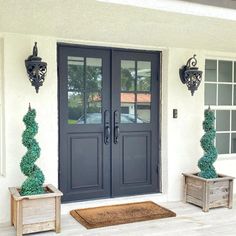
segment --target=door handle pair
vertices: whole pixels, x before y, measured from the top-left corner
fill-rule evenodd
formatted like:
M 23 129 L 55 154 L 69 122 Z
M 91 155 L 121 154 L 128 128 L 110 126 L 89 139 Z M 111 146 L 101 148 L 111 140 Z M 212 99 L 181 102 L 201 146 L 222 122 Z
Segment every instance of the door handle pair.
M 105 144 L 109 144 L 110 142 L 110 129 L 109 112 L 107 109 L 104 113 L 104 142 Z M 119 112 L 116 110 L 114 113 L 114 144 L 117 144 L 118 142 L 119 137 L 120 133 L 119 122 Z

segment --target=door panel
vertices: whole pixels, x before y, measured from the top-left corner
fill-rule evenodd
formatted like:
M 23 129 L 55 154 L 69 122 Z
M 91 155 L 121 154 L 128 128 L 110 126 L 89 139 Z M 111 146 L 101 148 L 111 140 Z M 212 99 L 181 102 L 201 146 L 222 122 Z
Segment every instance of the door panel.
M 158 173 L 159 165 L 159 96 L 160 88 L 158 74 L 160 70 L 159 63 L 159 52 L 143 52 L 130 50 L 104 49 L 93 47 L 82 47 L 63 45 L 58 45 L 59 83 L 59 152 L 60 156 L 59 169 L 59 185 L 64 194 L 62 201 L 69 201 L 105 197 L 150 193 L 159 191 L 159 177 Z
M 90 49 L 80 48 L 71 46 L 61 46 L 58 48 L 59 66 L 59 86 L 60 92 L 59 96 L 60 106 L 59 108 L 60 112 L 59 120 L 60 124 L 60 138 L 59 142 L 60 148 L 60 177 L 59 175 L 60 188 L 64 194 L 62 201 L 67 201 L 110 196 L 110 146 L 104 143 L 104 111 L 110 109 L 110 54 L 109 50 Z
M 132 184 L 136 185 L 143 184 L 150 184 L 150 177 L 149 173 L 150 165 L 150 134 L 148 133 L 130 132 L 128 133 L 123 133 L 121 138 L 122 138 L 121 152 L 122 154 L 122 164 L 123 168 L 121 168 L 122 172 L 122 185 L 128 185 Z
M 98 133 L 98 134 L 93 133 L 92 136 L 88 135 L 82 135 L 70 136 L 69 139 L 70 148 L 69 153 L 70 158 L 71 180 L 71 188 L 74 189 L 86 189 L 86 188 L 90 189 L 96 187 L 102 189 L 102 181 L 103 181 L 101 173 L 102 167 L 102 153 L 101 151 L 102 135 Z M 85 151 L 80 147 L 86 147 L 86 146 L 94 148 L 89 148 Z M 88 170 L 90 171 L 83 171 Z
M 112 86 L 112 107 L 115 112 L 113 115 L 113 127 L 114 133 L 117 125 L 119 128 L 119 135 L 117 143 L 113 141 L 112 148 L 112 196 L 149 193 L 159 191 L 158 160 L 158 128 L 159 124 L 158 113 L 159 104 L 158 96 L 159 88 L 157 71 L 159 71 L 159 55 L 152 53 L 126 52 L 118 50 L 114 50 L 112 54 Z M 119 123 L 115 122 L 115 113 L 119 114 Z

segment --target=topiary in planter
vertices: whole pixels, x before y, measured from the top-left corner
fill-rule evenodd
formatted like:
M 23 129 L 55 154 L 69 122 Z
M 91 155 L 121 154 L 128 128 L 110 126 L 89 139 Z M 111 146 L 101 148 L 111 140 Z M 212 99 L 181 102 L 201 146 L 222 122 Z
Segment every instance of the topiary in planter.
M 216 135 L 216 131 L 214 127 L 214 123 L 215 119 L 214 113 L 209 107 L 206 111 L 205 109 L 204 116 L 205 118 L 203 122 L 203 128 L 205 132 L 205 133 L 201 139 L 201 146 L 204 150 L 204 154 L 202 158 L 198 161 L 198 166 L 201 170 L 198 174 L 199 177 L 206 178 L 206 179 L 217 178 L 218 176 L 215 169 L 213 165 L 217 158 L 217 150 L 215 146 L 214 145 L 214 140 Z
M 214 144 L 214 140 L 216 135 L 216 131 L 214 127 L 214 123 L 215 119 L 214 113 L 209 107 L 204 113 L 203 130 L 204 128 L 205 133 L 200 140 L 204 153 L 203 157 L 198 161 L 198 166 L 200 169 L 200 173 L 183 173 L 184 177 L 185 201 L 201 207 L 205 213 L 211 208 L 221 207 L 225 207 L 232 208 L 233 204 L 233 183 L 234 177 L 228 176 L 221 174 L 217 174 L 215 169 L 213 165 L 217 158 L 217 150 Z
M 30 104 L 29 107 L 27 114 L 24 116 L 23 120 L 24 124 L 25 122 L 26 128 L 22 135 L 22 141 L 23 145 L 27 148 L 27 151 L 25 155 L 24 155 L 20 164 L 21 169 L 22 173 L 28 177 L 21 186 L 20 193 L 22 196 L 27 195 L 32 195 L 45 193 L 44 192 L 43 184 L 45 179 L 43 174 L 39 167 L 35 164 L 36 160 L 40 157 L 40 148 L 38 143 L 34 138 L 34 137 L 38 132 L 38 125 L 35 121 L 36 113 L 35 109 L 31 109 Z

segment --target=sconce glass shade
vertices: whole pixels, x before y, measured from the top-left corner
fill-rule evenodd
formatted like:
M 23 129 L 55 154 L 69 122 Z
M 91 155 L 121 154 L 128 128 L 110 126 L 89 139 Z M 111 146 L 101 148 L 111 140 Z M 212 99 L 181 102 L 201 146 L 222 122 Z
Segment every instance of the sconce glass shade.
M 192 55 L 194 56 L 188 60 L 186 64 L 179 69 L 180 80 L 181 78 L 182 83 L 187 85 L 189 91 L 190 90 L 191 92 L 192 97 L 194 93 L 198 88 L 201 82 L 202 78 L 202 71 L 198 70 L 198 67 L 196 67 L 197 61 L 195 57 L 196 57 L 196 55 Z
M 37 43 L 36 41 L 33 50 L 33 55 L 29 56 L 28 59 L 25 60 L 25 64 L 28 76 L 31 83 L 31 85 L 35 87 L 36 93 L 38 93 L 39 87 L 42 86 L 45 79 L 45 77 L 47 70 L 47 63 L 42 61 L 42 58 L 38 57 L 38 54 Z

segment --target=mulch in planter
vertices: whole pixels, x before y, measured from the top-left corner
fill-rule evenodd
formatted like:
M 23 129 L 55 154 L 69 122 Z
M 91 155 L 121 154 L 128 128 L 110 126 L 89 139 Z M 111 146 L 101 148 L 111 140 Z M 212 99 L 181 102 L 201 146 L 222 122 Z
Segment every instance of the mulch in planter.
M 70 213 L 73 217 L 88 229 L 108 226 L 128 223 L 158 219 L 170 217 L 175 217 L 176 215 L 175 213 L 163 207 L 158 205 L 151 201 L 147 201 L 143 202 L 125 204 L 113 205 L 100 207 L 81 209 L 72 210 Z

